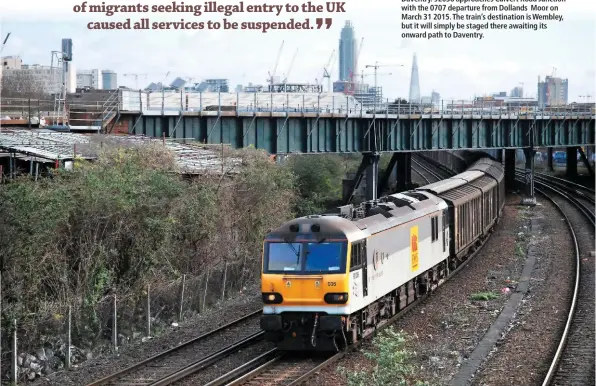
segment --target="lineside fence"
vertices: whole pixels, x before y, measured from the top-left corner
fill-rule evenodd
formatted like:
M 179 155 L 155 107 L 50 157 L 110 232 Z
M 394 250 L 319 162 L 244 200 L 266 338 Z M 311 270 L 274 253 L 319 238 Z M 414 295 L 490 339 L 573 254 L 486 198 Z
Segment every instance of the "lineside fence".
M 176 280 L 149 283 L 128 294 L 108 293 L 92 304 L 83 300 L 68 305 L 52 303 L 41 303 L 37 312 L 19 320 L 12 318 L 18 306 L 3 299 L 1 335 L 1 384 L 14 385 L 35 379 L 62 369 L 69 369 L 99 353 L 115 353 L 122 347 L 134 342 L 145 341 L 159 335 L 169 326 L 177 327 L 179 323 L 204 312 L 221 302 L 242 292 L 252 278 L 244 262 L 223 262 L 211 267 L 206 267 L 201 275 L 182 275 Z M 29 327 L 38 326 L 36 337 L 28 334 Z

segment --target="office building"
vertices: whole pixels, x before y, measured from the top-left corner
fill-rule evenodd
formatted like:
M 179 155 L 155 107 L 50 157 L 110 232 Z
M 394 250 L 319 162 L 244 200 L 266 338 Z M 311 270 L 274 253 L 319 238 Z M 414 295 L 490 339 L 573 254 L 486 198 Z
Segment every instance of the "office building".
M 512 98 L 523 98 L 523 88 L 518 86 L 516 87 L 514 87 L 511 92 L 510 95 Z
M 103 89 L 103 78 L 102 71 L 97 69 L 91 70 L 81 70 L 77 71 L 76 76 L 76 87 L 79 88 Z
M 350 81 L 352 76 L 354 76 L 357 72 L 357 52 L 354 28 L 353 27 L 351 21 L 347 21 L 341 32 L 339 43 L 339 81 Z
M 542 83 L 540 76 L 538 78 L 537 97 L 539 106 L 551 106 L 566 105 L 568 102 L 568 79 L 557 78 L 550 76 L 546 76 L 544 81 Z
M 1 64 L 0 69 L 2 70 L 17 69 L 17 70 L 22 68 L 22 59 L 18 56 L 6 56 L 1 58 Z
M 114 90 L 118 88 L 117 77 L 117 73 L 111 70 L 102 70 L 102 77 L 103 89 L 110 90 Z

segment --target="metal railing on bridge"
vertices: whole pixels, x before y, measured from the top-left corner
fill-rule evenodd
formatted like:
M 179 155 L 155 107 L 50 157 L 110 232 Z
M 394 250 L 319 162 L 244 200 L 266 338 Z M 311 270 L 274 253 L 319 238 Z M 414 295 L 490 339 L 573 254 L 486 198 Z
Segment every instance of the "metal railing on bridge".
M 427 115 L 434 116 L 455 115 L 500 116 L 504 115 L 545 117 L 562 116 L 592 116 L 596 113 L 593 103 L 571 104 L 563 106 L 554 106 L 540 107 L 531 102 L 499 105 L 493 102 L 456 100 L 443 100 L 433 104 L 411 103 L 401 100 L 392 102 L 388 99 L 376 105 L 363 105 L 353 96 L 337 93 L 226 93 L 171 91 L 159 91 L 155 92 L 124 90 L 120 90 L 120 112 L 142 113 L 151 115 L 193 112 L 279 113 L 303 113 L 353 115 Z

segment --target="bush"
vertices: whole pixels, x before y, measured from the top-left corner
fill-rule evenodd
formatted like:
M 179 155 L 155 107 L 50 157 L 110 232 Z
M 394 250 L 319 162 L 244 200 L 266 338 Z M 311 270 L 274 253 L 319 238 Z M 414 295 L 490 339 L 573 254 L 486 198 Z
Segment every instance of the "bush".
M 406 340 L 404 333 L 396 332 L 391 325 L 372 340 L 375 351 L 368 351 L 364 352 L 364 356 L 373 363 L 373 369 L 368 371 L 362 370 L 357 370 L 352 372 L 348 371 L 344 368 L 339 369 L 347 378 L 348 382 L 348 386 L 381 386 L 394 385 L 405 386 L 410 385 L 423 386 L 427 384 L 413 380 L 414 367 L 407 362 L 413 355 L 404 348 Z
M 73 171 L 60 170 L 50 178 L 34 182 L 25 177 L 0 187 L 0 266 L 2 275 L 3 323 L 16 318 L 25 335 L 19 333 L 22 349 L 39 340 L 43 323 L 51 315 L 63 315 L 68 305 L 73 305 L 74 339 L 90 340 L 100 337 L 108 322 L 97 313 L 107 305 L 106 297 L 114 292 L 123 300 L 139 295 L 148 283 L 154 288 L 178 281 L 182 274 L 200 276 L 208 269 L 229 264 L 236 268 L 228 270 L 227 280 L 229 289 L 258 281 L 263 238 L 268 229 L 276 227 L 293 216 L 292 209 L 295 203 L 294 178 L 289 168 L 275 166 L 263 152 L 248 149 L 233 153 L 243 158 L 242 172 L 234 176 L 201 176 L 187 182 L 177 175 L 174 156 L 161 146 L 144 145 L 130 148 L 104 146 L 95 163 L 77 160 Z
M 339 156 L 333 155 L 293 155 L 288 162 L 288 166 L 295 175 L 297 187 L 300 199 L 295 202 L 294 210 L 297 216 L 302 216 L 324 212 L 329 208 L 340 204 L 342 197 L 342 181 L 346 172 L 346 167 L 342 164 L 342 160 Z

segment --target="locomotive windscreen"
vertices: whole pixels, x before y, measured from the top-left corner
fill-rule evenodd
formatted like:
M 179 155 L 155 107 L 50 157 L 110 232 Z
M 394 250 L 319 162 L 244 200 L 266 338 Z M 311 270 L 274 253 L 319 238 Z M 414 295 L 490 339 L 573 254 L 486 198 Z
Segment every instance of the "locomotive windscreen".
M 347 242 L 330 241 L 328 242 L 323 239 L 322 241 L 266 242 L 265 247 L 264 265 L 266 273 L 306 274 L 333 274 L 345 273 L 347 254 Z

